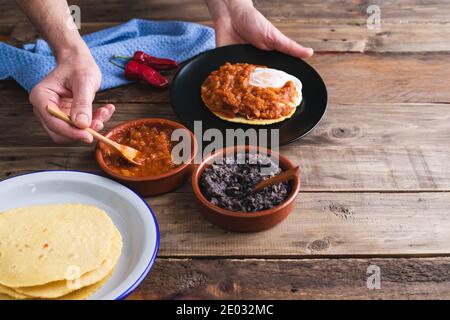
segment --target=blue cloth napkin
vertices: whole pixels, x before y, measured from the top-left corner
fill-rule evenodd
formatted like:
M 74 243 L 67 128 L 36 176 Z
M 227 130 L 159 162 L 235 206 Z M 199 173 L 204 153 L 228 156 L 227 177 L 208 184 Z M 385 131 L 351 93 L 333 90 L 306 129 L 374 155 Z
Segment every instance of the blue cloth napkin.
M 135 51 L 141 50 L 155 56 L 173 59 L 179 62 L 184 61 L 204 51 L 214 48 L 215 42 L 214 30 L 209 27 L 193 23 L 173 21 L 159 22 L 137 19 L 133 19 L 126 23 L 84 36 L 85 40 L 102 72 L 103 78 L 100 90 L 116 87 L 130 82 L 123 77 L 123 70 L 111 64 L 109 60 L 113 55 L 132 56 Z M 27 44 L 21 49 L 0 42 L 0 79 L 13 78 L 25 89 L 30 92 L 34 86 L 42 80 L 56 65 L 55 59 L 49 46 L 44 40 L 39 39 L 35 44 Z

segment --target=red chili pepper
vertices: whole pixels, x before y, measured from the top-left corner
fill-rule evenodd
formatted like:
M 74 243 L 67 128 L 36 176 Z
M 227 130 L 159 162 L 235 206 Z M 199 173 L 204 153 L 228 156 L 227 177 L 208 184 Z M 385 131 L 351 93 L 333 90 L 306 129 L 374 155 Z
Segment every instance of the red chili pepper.
M 149 66 L 157 70 L 167 70 L 174 69 L 179 67 L 179 64 L 175 61 L 170 59 L 162 58 L 158 58 L 150 55 L 142 51 L 136 51 L 133 57 L 121 56 L 113 56 L 113 58 L 131 60 L 131 59 L 141 64 Z
M 141 64 L 133 60 L 129 61 L 125 66 L 125 67 L 112 60 L 110 60 L 111 63 L 125 70 L 124 74 L 127 79 L 132 80 L 140 80 L 146 82 L 151 85 L 155 87 L 160 89 L 164 89 L 168 87 L 169 81 L 156 70 L 151 67 Z
M 156 70 L 149 66 L 140 64 L 132 59 L 125 67 L 125 77 L 130 80 L 141 80 L 146 82 L 153 86 L 158 88 L 163 89 L 167 88 L 170 82 Z
M 150 55 L 142 51 L 138 51 L 134 53 L 133 59 L 138 62 L 152 67 L 158 70 L 167 70 L 176 68 L 179 66 L 177 62 L 173 60 L 165 58 L 158 58 Z

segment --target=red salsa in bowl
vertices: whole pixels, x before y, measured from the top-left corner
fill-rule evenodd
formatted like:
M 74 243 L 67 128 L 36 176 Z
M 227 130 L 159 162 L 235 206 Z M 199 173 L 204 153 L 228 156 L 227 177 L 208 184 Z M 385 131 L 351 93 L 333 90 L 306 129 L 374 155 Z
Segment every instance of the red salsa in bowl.
M 120 132 L 112 137 L 113 140 L 121 144 L 129 146 L 138 150 L 142 153 L 142 159 L 143 164 L 139 166 L 132 164 L 125 159 L 116 151 L 111 148 L 105 148 L 103 151 L 103 157 L 106 164 L 113 171 L 128 177 L 144 177 L 155 176 L 167 173 L 178 166 L 173 162 L 171 154 L 173 143 L 171 140 L 171 135 L 174 129 L 168 128 L 160 128 L 146 124 L 142 124 L 128 130 Z
M 174 121 L 160 118 L 143 118 L 128 121 L 108 131 L 105 136 L 117 142 L 139 150 L 143 155 L 143 166 L 137 166 L 130 163 L 102 142 L 97 143 L 96 160 L 103 171 L 113 178 L 131 188 L 142 196 L 152 196 L 167 193 L 181 186 L 188 178 L 192 170 L 192 166 L 198 147 L 194 134 L 184 126 Z M 181 141 L 182 147 L 172 158 L 173 148 Z M 175 135 L 176 141 L 172 141 L 172 135 Z

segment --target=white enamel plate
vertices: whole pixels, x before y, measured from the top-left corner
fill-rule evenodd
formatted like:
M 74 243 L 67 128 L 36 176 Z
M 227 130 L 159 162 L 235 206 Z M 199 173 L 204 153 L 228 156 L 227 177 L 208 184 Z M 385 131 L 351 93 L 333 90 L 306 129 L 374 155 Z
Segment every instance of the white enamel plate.
M 5 180 L 0 183 L 0 211 L 26 206 L 48 204 L 79 203 L 93 205 L 106 211 L 120 231 L 123 238 L 123 249 L 121 258 L 115 270 L 107 283 L 88 299 L 92 300 L 106 300 L 123 299 L 136 288 L 149 272 L 156 258 L 159 245 L 159 230 L 155 216 L 145 201 L 132 191 L 124 186 L 109 179 L 92 174 L 72 171 L 47 171 L 28 174 Z

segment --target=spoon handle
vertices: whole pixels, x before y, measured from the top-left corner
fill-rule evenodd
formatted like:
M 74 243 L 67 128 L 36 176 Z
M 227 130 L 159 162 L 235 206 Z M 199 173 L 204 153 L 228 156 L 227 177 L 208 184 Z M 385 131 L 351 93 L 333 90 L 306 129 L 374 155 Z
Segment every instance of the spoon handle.
M 63 121 L 64 121 L 69 124 L 76 127 L 68 115 L 61 111 L 56 105 L 51 104 L 47 106 L 47 111 L 54 116 Z M 83 130 L 85 130 L 91 134 L 96 139 L 103 142 L 109 146 L 113 148 L 118 149 L 119 147 L 115 142 L 104 136 L 94 130 L 90 128 L 87 128 Z
M 295 167 L 287 170 L 278 175 L 273 177 L 266 180 L 264 180 L 259 183 L 253 188 L 253 192 L 257 192 L 260 191 L 266 187 L 274 184 L 282 182 L 291 180 L 298 176 L 299 166 Z

